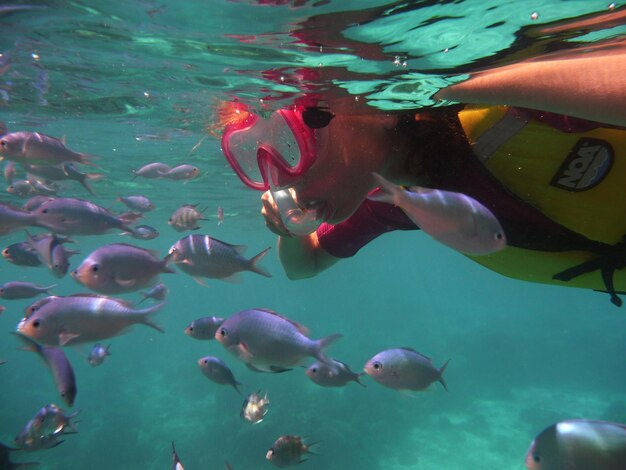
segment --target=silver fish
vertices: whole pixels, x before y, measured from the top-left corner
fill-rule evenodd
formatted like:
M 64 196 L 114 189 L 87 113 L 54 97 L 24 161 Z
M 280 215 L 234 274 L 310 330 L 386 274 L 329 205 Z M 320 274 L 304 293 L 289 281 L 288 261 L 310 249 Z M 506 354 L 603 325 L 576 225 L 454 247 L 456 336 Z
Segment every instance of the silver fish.
M 122 300 L 113 298 L 94 295 L 76 295 L 67 297 L 54 297 L 50 300 L 45 298 L 38 302 L 38 307 L 18 324 L 17 331 L 43 344 L 51 346 L 62 346 L 101 341 L 122 334 L 131 326 L 135 324 L 143 324 L 160 332 L 164 330 L 152 321 L 151 316 L 164 307 L 165 303 L 160 303 L 145 309 L 136 309 Z
M 36 341 L 26 335 L 15 333 L 23 341 L 25 345 L 23 349 L 29 351 L 36 353 L 43 361 L 52 373 L 57 390 L 62 398 L 69 406 L 73 406 L 77 393 L 76 381 L 73 369 L 65 354 L 60 348 L 41 345 Z
M 61 164 L 67 161 L 73 161 L 85 164 L 90 164 L 90 156 L 84 153 L 78 153 L 73 151 L 66 146 L 64 141 L 41 133 L 20 131 L 6 134 L 0 138 L 0 156 L 19 163 L 48 165 Z
M 460 193 L 417 187 L 413 187 L 407 190 L 393 184 L 377 174 L 373 175 L 381 191 L 368 196 L 368 199 L 385 202 L 400 207 L 413 222 L 422 230 L 436 240 L 462 253 L 474 255 L 485 255 L 503 250 L 506 246 L 506 236 L 500 224 L 491 211 L 475 199 Z
M 236 380 L 232 372 L 225 362 L 218 358 L 213 356 L 206 356 L 199 359 L 197 362 L 203 374 L 212 381 L 219 384 L 231 385 L 240 394 L 239 386 L 242 384 Z
M 216 332 L 220 325 L 224 322 L 224 318 L 212 316 L 207 316 L 194 320 L 185 328 L 184 332 L 191 337 L 200 340 L 214 340 Z
M 526 455 L 525 464 L 529 470 L 622 470 L 626 468 L 626 424 L 579 419 L 561 421 L 552 425 L 543 430 L 533 441 Z
M 43 287 L 30 282 L 16 281 L 12 281 L 0 285 L 0 298 L 9 299 L 20 299 L 31 298 L 43 294 L 50 294 L 50 290 L 56 286 L 56 284 L 47 287 Z
M 22 205 L 22 209 L 26 211 L 34 211 L 42 205 L 50 200 L 54 199 L 54 197 L 38 195 L 32 197 Z
M 89 353 L 87 358 L 87 362 L 93 367 L 99 366 L 105 361 L 106 357 L 111 355 L 110 350 L 110 345 L 105 347 L 100 343 L 96 343 L 92 348 Z
M 71 275 L 76 281 L 99 293 L 106 294 L 114 294 L 132 292 L 152 285 L 156 283 L 161 273 L 173 273 L 174 271 L 168 267 L 169 257 L 161 260 L 156 252 L 127 244 L 110 244 L 99 248 L 92 252 Z
M 133 180 L 139 176 L 150 179 L 155 178 L 162 178 L 171 168 L 167 165 L 163 163 L 158 162 L 154 162 L 143 166 L 139 169 L 133 170 Z
M 78 253 L 78 251 L 66 250 L 63 246 L 64 243 L 72 243 L 73 241 L 67 238 L 58 237 L 53 234 L 39 234 L 36 236 L 32 236 L 27 231 L 28 243 L 34 248 L 38 255 L 41 262 L 46 265 L 49 269 L 56 277 L 61 278 L 65 276 L 69 268 L 69 257 Z
M 134 211 L 143 212 L 148 212 L 154 210 L 155 208 L 154 204 L 146 197 L 141 195 L 133 195 L 129 196 L 121 196 L 116 199 L 125 205 L 130 209 Z
M 130 229 L 133 231 L 123 232 L 119 235 L 128 235 L 133 238 L 143 240 L 150 240 L 156 238 L 160 235 L 158 231 L 154 228 L 147 225 L 140 225 Z
M 223 208 L 220 206 L 218 206 L 216 215 L 218 222 L 218 226 L 222 224 L 224 221 L 224 219 L 225 217 Z
M 22 164 L 22 167 L 27 171 L 29 175 L 33 175 L 36 177 L 42 178 L 48 181 L 58 181 L 71 180 L 79 182 L 90 194 L 94 195 L 95 193 L 88 183 L 87 181 L 98 180 L 104 177 L 104 175 L 99 173 L 84 173 L 78 170 L 74 164 L 70 162 L 66 162 L 59 166 Z
M 59 439 L 63 434 L 77 432 L 75 425 L 71 420 L 80 413 L 80 410 L 66 416 L 63 411 L 59 407 L 54 404 L 50 404 L 41 408 L 35 416 L 23 428 L 14 441 L 17 446 L 22 450 L 29 451 L 43 450 L 57 446 L 64 441 Z M 69 428 L 71 431 L 65 431 Z
M 266 459 L 279 468 L 298 465 L 308 460 L 303 458 L 306 453 L 311 453 L 310 448 L 317 443 L 312 443 L 307 445 L 303 443 L 301 437 L 292 435 L 283 435 L 276 440 L 270 449 L 266 452 Z
M 225 349 L 247 365 L 251 370 L 258 371 L 283 372 L 289 370 L 290 366 L 298 365 L 305 357 L 314 357 L 323 362 L 330 362 L 322 350 L 343 336 L 336 334 L 317 340 L 310 339 L 306 328 L 291 320 L 270 310 L 262 309 L 254 309 L 239 312 L 226 319 L 217 330 L 215 337 Z
M 193 205 L 184 205 L 176 209 L 168 221 L 168 224 L 177 231 L 179 232 L 199 229 L 198 221 L 207 219 L 203 217 L 203 214 L 206 210 L 206 208 L 200 211 L 195 208 L 199 205 L 195 204 Z
M 142 303 L 144 301 L 149 298 L 160 300 L 165 300 L 169 292 L 169 290 L 165 284 L 159 283 L 152 287 L 148 292 L 142 293 L 143 298 L 138 304 Z
M 7 161 L 4 167 L 3 174 L 5 180 L 9 185 L 12 184 L 17 173 L 17 170 L 16 163 L 12 161 Z
M 20 198 L 25 198 L 30 197 L 36 195 L 40 195 L 43 193 L 38 192 L 29 180 L 18 180 L 9 185 L 6 189 L 8 193 Z
M 16 265 L 23 266 L 29 266 L 34 267 L 43 265 L 36 250 L 27 242 L 19 242 L 8 246 L 2 252 L 2 256 L 8 261 Z
M 448 364 L 449 360 L 439 369 L 434 366 L 431 359 L 410 348 L 395 348 L 380 352 L 370 359 L 364 366 L 364 371 L 382 385 L 399 390 L 410 390 L 419 391 L 427 389 L 432 383 L 437 381 L 441 383 L 447 392 L 447 387 L 442 375 Z
M 241 419 L 252 424 L 257 424 L 263 421 L 264 418 L 269 411 L 269 406 L 270 402 L 266 393 L 262 398 L 260 390 L 259 392 L 249 394 L 245 400 L 244 400 L 240 414 Z
M 172 443 L 172 463 L 171 470 L 184 470 L 184 468 L 180 460 L 176 450 L 175 447 L 173 440 Z
M 270 273 L 258 265 L 259 261 L 268 253 L 269 247 L 249 260 L 243 256 L 247 247 L 240 245 L 231 245 L 206 235 L 189 235 L 179 240 L 170 248 L 169 252 L 172 256 L 172 260 L 181 270 L 190 275 L 199 283 L 203 284 L 202 277 L 213 278 L 237 283 L 239 279 L 238 273 L 242 271 L 252 271 L 267 277 L 272 277 Z
M 335 359 L 331 359 L 329 363 L 320 362 L 316 362 L 307 368 L 306 375 L 315 383 L 323 387 L 342 387 L 353 381 L 364 387 L 359 378 L 362 374 L 358 374 L 352 371 L 348 365 Z
M 61 297 L 59 296 L 52 295 L 47 297 L 42 298 L 25 307 L 24 311 L 25 317 L 23 318 L 28 318 L 40 308 L 44 305 Z
M 135 222 L 142 215 L 131 212 L 115 215 L 108 210 L 89 201 L 71 198 L 55 198 L 44 203 L 33 212 L 36 224 L 55 232 L 67 235 L 100 235 L 114 229 L 125 231 L 133 231 L 129 225 Z
M 189 180 L 197 177 L 200 173 L 199 169 L 193 165 L 184 164 L 172 168 L 163 175 L 164 178 L 175 180 Z

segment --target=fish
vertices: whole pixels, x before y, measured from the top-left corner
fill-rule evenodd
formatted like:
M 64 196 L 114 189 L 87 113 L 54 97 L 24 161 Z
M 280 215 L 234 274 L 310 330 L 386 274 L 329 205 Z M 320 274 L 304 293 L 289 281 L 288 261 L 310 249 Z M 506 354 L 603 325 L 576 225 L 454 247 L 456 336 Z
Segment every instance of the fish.
M 214 340 L 216 332 L 220 325 L 225 321 L 223 317 L 208 316 L 206 317 L 198 318 L 190 323 L 184 330 L 185 334 L 195 339 L 202 340 Z
M 94 157 L 84 153 L 79 153 L 72 150 L 66 146 L 64 141 L 41 133 L 35 132 L 20 131 L 3 135 L 0 139 L 0 155 L 6 159 L 20 163 L 30 164 L 49 165 L 61 164 L 65 162 L 72 161 L 89 165 Z
M 28 306 L 24 310 L 25 318 L 29 317 L 40 308 L 44 305 L 61 297 L 52 295 L 47 297 L 42 298 L 34 302 Z
M 58 181 L 71 180 L 76 181 L 82 185 L 90 194 L 95 195 L 95 193 L 88 182 L 99 180 L 105 177 L 105 175 L 100 173 L 84 173 L 77 169 L 74 163 L 70 162 L 66 162 L 59 166 L 22 164 L 22 166 L 30 175 L 34 175 L 49 181 Z
M 2 256 L 8 261 L 19 266 L 24 266 L 37 267 L 43 265 L 36 250 L 27 242 L 19 242 L 10 245 L 2 251 Z
M 133 180 L 139 176 L 147 179 L 162 178 L 171 168 L 167 165 L 163 163 L 157 162 L 153 162 L 133 171 Z
M 173 180 L 190 180 L 196 178 L 200 174 L 200 170 L 196 167 L 188 164 L 184 164 L 172 168 L 163 175 L 161 175 L 165 178 Z
M 425 356 L 411 348 L 404 347 L 385 350 L 372 357 L 364 366 L 364 371 L 375 380 L 385 386 L 398 390 L 406 390 L 421 391 L 426 389 L 434 382 L 440 382 L 447 392 L 447 386 L 442 376 L 448 364 L 449 360 L 439 369 L 434 366 L 431 358 Z
M 308 330 L 303 326 L 275 312 L 265 309 L 252 309 L 238 312 L 225 320 L 216 331 L 215 337 L 227 351 L 246 364 L 251 370 L 272 372 L 276 373 L 288 371 L 289 367 L 297 365 L 306 357 L 314 357 L 327 364 L 329 360 L 322 351 L 344 335 L 334 334 L 318 340 L 308 338 Z
M 292 435 L 283 435 L 278 438 L 267 452 L 265 457 L 274 465 L 280 468 L 298 465 L 308 460 L 303 458 L 303 455 L 307 454 L 313 454 L 310 449 L 310 448 L 317 443 L 312 443 L 307 445 L 303 443 L 301 437 Z
M 0 297 L 9 300 L 31 298 L 43 294 L 50 294 L 50 290 L 56 286 L 56 284 L 51 286 L 43 287 L 30 282 L 12 281 L 0 285 Z
M 180 460 L 176 450 L 175 447 L 173 440 L 172 443 L 172 465 L 171 470 L 184 470 L 184 468 Z
M 503 250 L 506 246 L 506 235 L 499 222 L 489 209 L 474 199 L 461 193 L 418 187 L 412 187 L 407 190 L 393 184 L 377 174 L 373 175 L 381 191 L 369 195 L 368 199 L 387 203 L 400 207 L 411 220 L 423 231 L 439 242 L 459 252 L 471 255 L 487 255 Z
M 152 287 L 148 292 L 142 293 L 143 298 L 138 304 L 142 303 L 144 301 L 149 298 L 152 298 L 158 300 L 165 300 L 169 292 L 169 290 L 165 284 L 159 283 Z
M 78 251 L 66 250 L 63 246 L 64 243 L 74 243 L 68 238 L 59 237 L 54 234 L 40 234 L 33 236 L 27 231 L 28 242 L 36 251 L 42 264 L 46 265 L 49 269 L 57 278 L 61 278 L 65 276 L 69 268 L 69 257 L 78 253 Z
M 549 426 L 535 437 L 526 455 L 525 464 L 528 470 L 622 470 L 626 468 L 626 425 L 619 423 L 581 419 L 573 419 L 559 422 Z
M 199 359 L 197 362 L 202 372 L 207 378 L 216 383 L 220 384 L 231 385 L 240 394 L 239 386 L 242 384 L 236 380 L 232 372 L 225 362 L 218 358 L 213 356 L 206 356 Z
M 92 348 L 89 353 L 87 358 L 87 362 L 93 367 L 99 366 L 105 361 L 106 357 L 111 355 L 110 351 L 110 345 L 105 347 L 100 343 L 96 343 Z
M 121 235 L 130 235 L 133 239 L 150 240 L 156 238 L 160 235 L 158 231 L 154 228 L 147 225 L 138 225 L 140 226 L 133 227 L 130 231 L 121 233 Z
M 358 379 L 362 374 L 358 374 L 352 371 L 348 365 L 335 359 L 331 359 L 330 363 L 316 362 L 307 368 L 306 375 L 315 383 L 323 387 L 342 387 L 353 381 L 364 387 L 366 386 Z
M 24 317 L 17 326 L 17 331 L 44 345 L 51 346 L 65 346 L 102 341 L 124 333 L 131 326 L 137 324 L 143 324 L 163 333 L 163 329 L 152 321 L 151 317 L 165 306 L 165 302 L 159 303 L 144 309 L 137 309 L 120 299 L 95 295 L 83 294 L 71 295 L 73 296 L 46 298 L 40 300 L 37 307 L 31 314 Z
M 140 195 L 132 195 L 130 196 L 119 196 L 116 200 L 126 205 L 130 209 L 134 211 L 141 212 L 146 212 L 153 211 L 155 208 L 154 204 L 147 197 Z
M 200 211 L 195 208 L 199 205 L 197 203 L 193 205 L 184 205 L 175 210 L 175 211 L 169 219 L 168 224 L 177 231 L 180 232 L 190 230 L 195 230 L 200 229 L 198 221 L 207 219 L 202 216 L 206 208 Z
M 0 306 L 0 316 L 6 309 L 6 307 L 2 306 Z
M 269 411 L 269 406 L 270 402 L 266 392 L 262 398 L 260 389 L 258 392 L 249 394 L 244 401 L 242 407 L 240 414 L 241 419 L 252 424 L 257 424 L 263 421 L 264 418 Z
M 13 231 L 29 225 L 35 225 L 37 222 L 36 215 L 32 212 L 23 210 L 8 204 L 0 203 L 0 235 L 5 235 Z
M 99 173 L 84 173 L 78 170 L 75 165 L 71 162 L 66 162 L 62 164 L 62 169 L 68 179 L 76 181 L 82 185 L 91 195 L 95 195 L 93 188 L 89 185 L 89 181 L 96 181 L 104 178 L 106 175 Z
M 30 198 L 22 205 L 22 209 L 26 211 L 34 211 L 42 205 L 47 202 L 51 200 L 56 199 L 54 197 L 41 195 L 37 195 Z
M 218 223 L 217 225 L 220 226 L 224 221 L 224 219 L 225 217 L 223 208 L 220 206 L 218 206 L 216 215 Z
M 49 191 L 41 191 L 37 188 L 48 188 L 44 185 L 35 186 L 34 181 L 30 180 L 19 180 L 14 182 L 7 187 L 7 192 L 17 197 L 24 198 L 31 197 L 37 195 L 52 195 L 56 194 L 56 189 L 52 188 L 49 188 Z
M 117 215 L 102 207 L 90 201 L 72 198 L 55 198 L 44 203 L 32 212 L 36 225 L 50 230 L 58 234 L 71 235 L 100 235 L 115 229 L 123 231 L 133 231 L 130 225 L 143 216 L 133 212 L 128 212 Z
M 73 406 L 76 397 L 78 392 L 73 368 L 65 354 L 60 348 L 42 345 L 32 338 L 19 333 L 14 333 L 26 345 L 21 349 L 36 353 L 44 362 L 51 372 L 58 392 L 61 397 L 69 406 Z
M 41 408 L 37 413 L 23 428 L 14 441 L 17 446 L 21 449 L 30 451 L 42 449 L 56 446 L 62 442 L 56 442 L 55 438 L 63 434 L 74 433 L 78 432 L 74 422 L 71 420 L 81 413 L 79 410 L 67 415 L 56 404 L 48 404 Z
M 115 294 L 132 292 L 150 286 L 158 282 L 158 276 L 162 273 L 175 273 L 168 266 L 170 255 L 161 260 L 154 251 L 127 244 L 120 244 L 116 243 L 103 246 L 92 252 L 71 274 L 76 281 L 94 291 L 103 294 Z
M 9 185 L 12 184 L 17 173 L 17 167 L 15 162 L 9 160 L 5 164 L 3 171 L 3 175 L 5 179 L 5 180 Z
M 240 245 L 231 245 L 206 235 L 194 234 L 181 238 L 170 248 L 169 252 L 172 256 L 172 261 L 184 272 L 192 276 L 198 283 L 203 284 L 202 278 L 213 278 L 238 283 L 240 271 L 251 271 L 266 277 L 272 277 L 270 273 L 258 265 L 259 261 L 270 251 L 270 246 L 249 260 L 243 256 L 247 247 Z
M 40 464 L 37 462 L 26 462 L 20 463 L 11 461 L 10 457 L 10 453 L 14 451 L 20 450 L 21 449 L 12 448 L 1 442 L 0 443 L 0 469 L 5 470 L 11 470 L 23 468 L 28 468 L 37 466 Z

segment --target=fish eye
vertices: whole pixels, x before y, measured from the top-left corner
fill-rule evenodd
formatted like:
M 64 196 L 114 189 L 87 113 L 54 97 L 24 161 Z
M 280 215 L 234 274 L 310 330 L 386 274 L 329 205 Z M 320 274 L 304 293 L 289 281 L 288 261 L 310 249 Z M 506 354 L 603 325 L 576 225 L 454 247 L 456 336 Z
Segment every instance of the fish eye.
M 4 147 L 3 148 L 7 146 L 8 144 L 6 140 L 0 140 L 0 146 Z
M 306 109 L 302 113 L 302 118 L 304 122 L 309 128 L 314 129 L 320 129 L 328 126 L 334 115 L 330 112 L 317 107 L 311 107 Z
M 532 459 L 533 457 L 533 461 L 537 463 L 541 463 L 541 456 L 537 454 L 533 454 Z
M 379 370 L 383 368 L 382 364 L 379 362 L 375 362 L 373 363 L 373 367 L 375 370 Z
M 203 363 L 206 364 L 210 363 L 209 362 L 208 359 L 204 359 Z
M 32 325 L 34 326 L 32 327 L 38 328 L 40 325 L 40 320 L 37 320 L 33 321 Z
M 47 214 L 48 213 L 48 209 L 43 209 L 42 212 L 43 214 Z
M 91 267 L 92 272 L 98 272 L 99 270 L 99 265 L 95 264 Z
M 502 233 L 503 232 L 496 232 L 495 235 L 495 239 L 498 240 L 502 240 L 504 237 Z
M 221 328 L 220 331 L 220 335 L 221 333 L 222 337 L 226 337 L 228 335 L 228 331 L 224 328 Z
M 312 373 L 316 373 L 317 372 L 317 368 L 313 368 L 311 369 Z

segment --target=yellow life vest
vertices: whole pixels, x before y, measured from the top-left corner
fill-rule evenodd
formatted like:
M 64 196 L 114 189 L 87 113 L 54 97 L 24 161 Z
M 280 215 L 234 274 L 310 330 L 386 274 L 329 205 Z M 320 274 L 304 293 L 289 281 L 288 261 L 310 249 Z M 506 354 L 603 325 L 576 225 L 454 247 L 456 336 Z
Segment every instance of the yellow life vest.
M 460 122 L 476 156 L 482 161 L 486 169 L 512 193 L 557 223 L 592 240 L 611 245 L 621 243 L 626 232 L 626 129 L 600 128 L 578 133 L 561 131 L 538 120 L 526 117 L 523 112 L 504 106 L 468 106 L 459 113 Z M 502 251 L 488 256 L 472 257 L 475 261 L 497 272 L 510 277 L 536 282 L 603 290 L 610 290 L 600 270 L 577 275 L 567 282 L 554 279 L 554 275 L 598 258 L 598 254 L 584 251 L 545 252 L 514 247 L 508 247 Z M 615 270 L 613 280 L 616 291 L 626 291 L 626 270 Z

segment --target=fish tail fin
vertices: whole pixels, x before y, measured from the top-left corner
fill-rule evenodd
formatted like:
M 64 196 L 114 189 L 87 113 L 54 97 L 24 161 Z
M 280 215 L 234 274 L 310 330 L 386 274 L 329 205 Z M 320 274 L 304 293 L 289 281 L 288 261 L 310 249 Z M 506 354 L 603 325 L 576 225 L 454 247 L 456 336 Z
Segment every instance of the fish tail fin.
M 443 374 L 447 367 L 450 361 L 450 359 L 449 358 L 439 370 L 439 381 L 447 392 L 448 390 L 448 389 L 446 384 L 443 378 Z
M 55 295 L 49 291 L 57 286 L 59 284 L 54 284 L 43 288 L 43 292 L 44 292 L 50 295 Z
M 107 356 L 111 356 L 113 354 L 110 351 L 111 344 L 110 344 L 106 347 L 105 351 L 105 355 Z
M 326 356 L 323 350 L 328 347 L 335 342 L 343 337 L 343 334 L 335 334 L 328 336 L 315 341 L 315 357 L 321 361 L 327 364 L 331 364 L 331 360 Z
M 78 433 L 78 429 L 76 427 L 76 423 L 77 425 L 78 421 L 72 421 L 72 419 L 79 415 L 81 412 L 81 410 L 77 410 L 69 415 L 68 417 L 67 415 L 67 424 L 73 432 Z
M 380 190 L 367 196 L 367 199 L 374 201 L 382 202 L 399 206 L 401 199 L 402 189 L 387 180 L 377 173 L 371 173 Z
M 165 273 L 175 273 L 176 271 L 168 266 L 174 259 L 176 254 L 176 251 L 172 251 L 166 255 L 163 259 L 164 266 L 162 272 Z M 145 300 L 146 296 L 143 300 Z
M 122 222 L 125 225 L 131 224 L 144 217 L 142 213 L 130 211 L 122 213 L 118 215 L 118 217 Z
M 87 183 L 90 181 L 95 181 L 104 178 L 104 175 L 99 173 L 86 173 L 88 174 L 83 174 L 81 178 L 77 179 L 77 180 L 90 194 L 95 196 L 96 194 L 92 187 Z
M 362 376 L 366 375 L 364 372 L 362 373 L 356 374 L 356 376 L 354 379 L 355 382 L 361 386 L 365 388 L 367 388 L 367 385 L 362 383 L 360 379 Z
M 265 268 L 257 265 L 272 247 L 268 247 L 258 254 L 251 259 L 250 260 L 250 270 L 266 277 L 273 277 Z
M 154 322 L 151 317 L 163 308 L 166 304 L 166 302 L 162 302 L 152 306 L 145 309 L 139 310 L 137 313 L 143 316 L 141 323 L 142 323 L 162 333 L 165 333 L 164 329 L 159 325 Z
M 235 381 L 232 385 L 238 393 L 239 394 L 241 395 L 241 391 L 239 387 L 243 385 L 243 384 L 237 381 Z
M 76 161 L 84 165 L 96 167 L 99 165 L 94 164 L 92 160 L 96 160 L 99 158 L 92 155 L 84 153 L 77 153 L 76 156 Z

